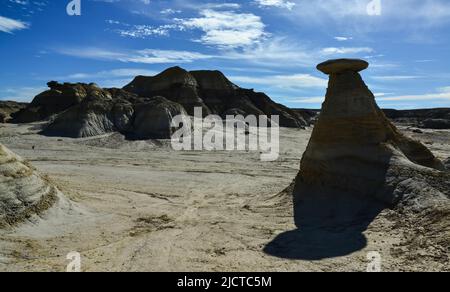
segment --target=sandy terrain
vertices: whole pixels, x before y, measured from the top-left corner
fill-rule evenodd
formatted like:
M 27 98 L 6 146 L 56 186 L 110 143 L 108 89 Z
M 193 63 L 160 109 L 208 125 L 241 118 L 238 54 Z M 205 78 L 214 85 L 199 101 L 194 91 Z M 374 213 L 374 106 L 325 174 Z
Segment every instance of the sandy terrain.
M 392 218 L 392 211 L 384 210 L 357 239 L 359 244 L 340 249 L 329 245 L 330 241 L 318 236 L 298 244 L 299 254 L 275 256 L 266 250 L 277 243 L 276 236 L 295 229 L 292 206 L 289 198 L 276 195 L 290 184 L 298 173 L 300 160 L 312 130 L 281 129 L 281 158 L 275 162 L 260 162 L 258 152 L 173 152 L 167 142 L 127 142 L 118 134 L 86 139 L 48 138 L 36 134 L 36 125 L 0 125 L 0 142 L 29 161 L 41 172 L 49 175 L 70 201 L 62 200 L 42 218 L 34 218 L 15 229 L 0 232 L 0 271 L 64 271 L 68 262 L 65 256 L 73 250 L 82 253 L 82 271 L 365 271 L 368 263 L 367 254 L 374 250 L 382 255 L 382 269 L 388 271 L 419 270 L 448 270 L 448 251 L 437 251 L 430 248 L 408 251 L 408 226 L 398 226 Z M 420 139 L 441 159 L 450 158 L 450 131 L 425 130 L 422 135 L 403 128 L 406 133 Z M 313 260 L 307 256 L 309 250 L 320 257 Z M 335 253 L 328 253 L 326 249 L 334 249 Z

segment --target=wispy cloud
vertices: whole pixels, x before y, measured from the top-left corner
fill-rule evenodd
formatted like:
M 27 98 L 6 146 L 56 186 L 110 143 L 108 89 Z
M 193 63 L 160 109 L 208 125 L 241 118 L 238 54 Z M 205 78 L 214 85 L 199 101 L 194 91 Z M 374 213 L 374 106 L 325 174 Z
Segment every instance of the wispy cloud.
M 294 8 L 292 15 L 287 15 L 292 21 L 295 24 L 303 26 L 313 26 L 324 25 L 325 28 L 334 27 L 343 29 L 364 35 L 368 31 L 382 31 L 387 30 L 391 32 L 401 30 L 410 33 L 415 33 L 420 29 L 426 29 L 432 27 L 444 25 L 450 22 L 450 2 L 447 0 L 396 0 L 394 1 L 382 0 L 382 13 L 378 16 L 372 16 L 367 13 L 367 6 L 370 1 L 358 0 L 317 0 L 313 1 L 305 0 L 299 0 Z
M 45 90 L 46 90 L 46 87 L 16 87 L 12 88 L 7 88 L 3 90 L 0 90 L 0 100 L 12 100 L 22 102 L 30 102 L 36 95 Z
M 288 99 L 285 100 L 288 102 L 294 104 L 320 104 L 324 102 L 325 98 L 324 96 L 318 96 L 314 97 L 303 97 Z
M 266 37 L 265 26 L 260 17 L 251 13 L 241 13 L 233 11 L 227 11 L 208 9 L 200 11 L 200 17 L 185 19 L 176 19 L 177 23 L 188 29 L 196 29 L 202 31 L 203 34 L 198 41 L 206 45 L 211 45 L 223 48 L 237 48 L 252 45 L 260 41 Z
M 234 82 L 238 83 L 253 84 L 261 85 L 265 86 L 276 87 L 286 89 L 316 88 L 325 88 L 328 81 L 325 79 L 313 76 L 309 74 L 293 74 L 291 75 L 275 75 L 254 77 L 244 76 L 230 76 L 230 79 Z
M 175 30 L 178 31 L 182 31 L 186 29 L 183 26 L 176 24 L 153 25 L 148 25 L 142 24 L 138 25 L 134 25 L 110 19 L 105 22 L 114 27 L 108 30 L 112 31 L 118 34 L 123 37 L 139 38 L 144 39 L 151 37 L 158 36 L 166 36 L 166 37 L 170 36 L 170 32 Z
M 328 47 L 330 48 L 326 48 L 322 49 L 321 54 L 324 55 L 330 55 L 347 54 L 351 54 L 368 53 L 372 53 L 374 50 L 372 48 L 366 47 Z
M 8 33 L 12 33 L 13 31 L 26 29 L 30 26 L 28 24 L 19 20 L 17 20 L 1 16 L 0 17 L 0 31 Z
M 259 6 L 264 7 L 270 7 L 285 8 L 289 10 L 292 10 L 296 5 L 297 4 L 293 2 L 288 0 L 255 0 L 255 1 Z
M 97 48 L 60 48 L 55 51 L 61 54 L 70 56 L 90 59 L 110 61 L 115 61 L 127 63 L 158 64 L 187 63 L 193 62 L 193 61 L 212 58 L 212 56 L 203 54 L 201 53 L 185 51 L 167 50 L 146 49 L 130 51 L 116 51 Z
M 394 96 L 379 98 L 376 100 L 385 102 L 388 101 L 421 101 L 444 100 L 449 102 L 450 105 L 450 86 L 446 87 L 438 88 L 437 92 L 431 93 L 420 94 L 412 95 L 402 95 Z
M 396 81 L 413 80 L 423 78 L 423 76 L 405 75 L 390 75 L 388 76 L 372 76 L 371 78 L 378 81 Z
M 140 38 L 144 39 L 151 36 L 169 36 L 171 30 L 183 30 L 184 28 L 177 25 L 163 25 L 159 26 L 141 25 L 134 25 L 130 28 L 124 29 L 119 29 L 115 31 L 121 36 L 126 37 Z
M 133 25 L 112 20 L 107 21 L 109 24 L 122 27 L 110 29 L 123 37 L 142 38 L 148 38 L 158 36 L 169 36 L 172 31 L 200 31 L 201 37 L 192 40 L 210 46 L 215 46 L 221 49 L 227 49 L 238 48 L 253 45 L 266 38 L 269 34 L 265 32 L 265 25 L 260 17 L 252 13 L 241 13 L 234 10 L 242 7 L 238 4 L 232 3 L 224 3 L 222 4 L 206 4 L 202 5 L 198 12 L 199 16 L 191 18 L 174 18 L 166 21 L 170 23 L 159 25 L 149 25 L 145 24 Z M 170 15 L 178 10 L 166 9 L 163 14 Z
M 108 79 L 113 78 L 134 77 L 140 75 L 151 76 L 155 75 L 159 72 L 144 69 L 124 68 L 121 69 L 116 69 L 91 73 L 76 73 L 64 76 L 57 77 L 51 79 L 66 80 L 87 80 L 89 81 L 93 79 Z
M 55 80 L 63 82 L 85 82 L 87 83 L 94 82 L 102 87 L 106 87 L 108 88 L 113 87 L 120 88 L 127 84 L 135 77 L 140 75 L 149 76 L 153 76 L 159 73 L 159 72 L 151 70 L 135 68 L 121 68 L 111 70 L 95 72 L 81 72 L 67 75 L 63 76 L 55 76 L 45 79 L 48 80 Z
M 296 42 L 286 38 L 278 37 L 274 37 L 259 43 L 246 47 L 241 50 L 230 50 L 222 53 L 222 56 L 227 59 L 243 61 L 254 64 L 266 67 L 310 67 L 315 66 L 321 57 L 315 54 L 313 49 L 304 47 Z
M 190 63 L 202 60 L 217 60 L 233 62 L 237 61 L 260 66 L 267 68 L 272 67 L 284 68 L 291 67 L 305 67 L 314 68 L 316 64 L 330 57 L 338 57 L 344 54 L 350 54 L 353 56 L 373 50 L 370 48 L 361 48 L 343 47 L 335 50 L 331 48 L 322 48 L 304 47 L 296 42 L 286 38 L 272 37 L 253 44 L 240 48 L 223 48 L 217 51 L 213 54 L 208 54 L 195 51 L 161 50 L 156 49 L 128 50 L 96 48 L 89 47 L 57 48 L 55 51 L 61 54 L 76 57 L 99 60 L 131 63 L 154 64 L 175 64 Z
M 337 36 L 333 38 L 337 41 L 338 41 L 342 42 L 352 40 L 353 38 L 351 37 Z

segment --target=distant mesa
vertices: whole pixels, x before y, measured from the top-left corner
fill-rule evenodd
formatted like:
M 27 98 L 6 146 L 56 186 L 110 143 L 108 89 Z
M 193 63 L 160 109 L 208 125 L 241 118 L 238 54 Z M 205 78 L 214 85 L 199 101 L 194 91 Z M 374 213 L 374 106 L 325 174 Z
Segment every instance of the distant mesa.
M 61 196 L 59 190 L 46 178 L 37 173 L 35 169 L 20 157 L 16 155 L 0 144 L 0 228 L 6 228 L 17 224 L 43 212 L 51 207 Z
M 382 110 L 388 118 L 398 124 L 403 126 L 438 130 L 446 129 L 450 129 L 450 108 L 432 108 L 430 109 L 402 110 L 386 109 Z
M 41 132 L 46 135 L 78 138 L 95 136 L 117 131 L 136 139 L 160 139 L 170 137 L 173 130 L 169 122 L 174 114 L 194 115 L 194 108 L 199 107 L 203 109 L 203 115 L 215 114 L 224 117 L 228 114 L 233 112 L 245 115 L 279 115 L 281 127 L 302 128 L 309 125 L 309 116 L 305 116 L 271 100 L 266 94 L 247 89 L 241 88 L 231 82 L 220 71 L 195 71 L 189 72 L 179 67 L 172 67 L 153 77 L 138 76 L 129 84 L 122 89 L 105 89 L 93 84 L 75 83 L 60 83 L 53 81 L 48 83 L 49 90 L 37 95 L 27 107 L 12 114 L 14 123 L 27 123 L 48 120 L 50 124 Z

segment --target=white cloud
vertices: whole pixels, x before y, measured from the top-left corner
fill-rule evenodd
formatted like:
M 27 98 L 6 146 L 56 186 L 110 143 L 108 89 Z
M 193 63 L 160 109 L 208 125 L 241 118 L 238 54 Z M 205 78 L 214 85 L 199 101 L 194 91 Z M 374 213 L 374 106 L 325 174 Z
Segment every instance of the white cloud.
M 159 72 L 143 69 L 124 68 L 120 69 L 116 69 L 91 73 L 77 73 L 59 77 L 51 79 L 64 80 L 80 80 L 101 79 L 105 78 L 107 79 L 111 78 L 134 77 L 139 75 L 150 76 L 156 75 Z
M 374 96 L 377 98 L 388 96 L 393 94 L 392 93 L 388 93 L 380 92 L 378 93 L 374 93 Z
M 253 84 L 262 85 L 287 89 L 314 88 L 323 88 L 327 86 L 327 80 L 325 79 L 316 77 L 309 74 L 294 74 L 292 75 L 283 75 L 261 76 L 257 77 L 239 76 L 231 76 L 230 78 L 233 82 L 240 83 Z
M 160 72 L 145 69 L 131 68 L 121 68 L 119 69 L 108 70 L 98 72 L 80 73 L 76 73 L 64 76 L 62 76 L 47 78 L 49 80 L 67 81 L 76 82 L 85 82 L 87 83 L 94 82 L 102 87 L 109 88 L 113 87 L 120 88 L 127 84 L 135 77 L 140 75 L 147 76 L 154 76 Z
M 232 48 L 219 50 L 217 54 L 205 54 L 193 51 L 163 50 L 149 49 L 129 51 L 87 47 L 63 48 L 54 50 L 60 54 L 83 58 L 99 60 L 124 62 L 133 63 L 156 64 L 189 63 L 200 60 L 212 60 L 237 61 L 264 67 L 282 68 L 291 67 L 301 67 L 314 68 L 317 64 L 330 56 L 331 52 L 326 49 L 316 48 L 307 48 L 289 39 L 288 38 L 269 38 L 257 43 L 240 48 Z M 340 48 L 339 51 L 333 51 L 333 53 L 339 53 L 365 51 L 370 49 L 364 49 Z
M 387 76 L 376 76 L 370 77 L 373 79 L 379 81 L 398 81 L 411 80 L 423 78 L 422 76 L 404 75 L 391 75 Z
M 209 9 L 205 9 L 200 12 L 201 17 L 186 19 L 176 19 L 176 21 L 187 29 L 199 29 L 204 33 L 198 41 L 206 45 L 213 45 L 222 48 L 235 48 L 248 46 L 259 42 L 264 39 L 267 35 L 264 30 L 265 26 L 260 17 L 250 13 L 238 13 L 234 11 L 221 11 Z
M 213 9 L 237 9 L 241 8 L 241 4 L 235 3 L 205 3 L 207 4 L 203 5 L 204 8 Z
M 320 104 L 324 102 L 325 98 L 324 96 L 319 96 L 315 97 L 304 97 L 292 99 L 289 99 L 289 102 L 292 103 L 297 103 L 314 104 Z
M 0 16 L 0 31 L 8 33 L 12 33 L 14 31 L 18 30 L 22 30 L 28 28 L 29 26 L 28 24 L 19 20 L 17 20 Z
M 183 30 L 183 28 L 178 25 L 163 25 L 159 26 L 141 25 L 134 25 L 129 28 L 123 29 L 119 29 L 115 30 L 118 34 L 124 37 L 140 38 L 144 39 L 150 36 L 169 36 L 171 30 Z
M 325 96 L 317 96 L 315 97 L 301 97 L 287 100 L 288 102 L 292 103 L 296 103 L 315 104 L 320 104 L 324 102 L 325 100 Z M 391 95 L 393 93 L 374 93 L 375 97 L 377 97 L 377 98 Z
M 321 50 L 321 54 L 324 55 L 330 55 L 345 54 L 349 54 L 368 53 L 372 53 L 374 50 L 372 48 L 366 47 L 338 47 L 340 48 L 334 47 L 328 47 L 330 48 L 325 48 Z
M 447 87 L 442 87 L 438 88 L 438 91 L 441 92 L 446 93 L 450 93 L 450 86 L 445 86 Z
M 270 7 L 285 8 L 289 10 L 292 10 L 296 5 L 296 3 L 286 0 L 255 0 L 255 1 L 259 6 L 264 7 Z
M 162 13 L 160 14 L 167 15 L 178 14 L 182 12 L 181 10 L 177 10 L 169 8 L 168 8 L 166 9 L 165 9 L 159 12 Z
M 284 68 L 289 67 L 313 67 L 321 60 L 317 53 L 317 50 L 306 48 L 295 42 L 286 38 L 270 38 L 254 45 L 246 47 L 241 50 L 232 50 L 223 52 L 222 57 L 226 59 L 244 61 L 266 67 L 280 67 Z
M 45 87 L 17 87 L 13 88 L 9 88 L 2 90 L 0 90 L 0 100 L 9 100 L 23 102 L 30 102 L 35 96 L 44 91 L 48 88 Z
M 338 41 L 342 42 L 352 40 L 353 38 L 351 37 L 337 36 L 333 38 L 337 41 Z
M 406 31 L 409 33 L 417 33 L 417 29 L 426 29 L 433 26 L 440 26 L 450 22 L 450 1 L 446 0 L 398 0 L 392 1 L 386 0 L 382 0 L 382 11 L 380 16 L 370 16 L 367 12 L 367 6 L 370 1 L 366 0 L 299 0 L 291 15 L 286 15 L 294 24 L 311 26 L 324 25 L 327 29 L 331 24 L 334 27 L 345 27 L 346 31 L 350 30 L 355 33 L 364 33 L 368 31 L 399 30 Z
M 450 86 L 446 87 L 438 88 L 438 92 L 434 93 L 428 93 L 416 95 L 402 95 L 394 96 L 379 98 L 376 100 L 385 102 L 388 101 L 424 101 L 441 100 L 448 101 L 450 106 Z
M 197 60 L 208 59 L 214 57 L 196 52 L 169 50 L 163 50 L 149 49 L 130 51 L 114 51 L 97 48 L 63 48 L 55 50 L 60 54 L 77 57 L 90 59 L 110 61 L 116 61 L 128 63 L 159 64 L 184 63 L 189 63 Z

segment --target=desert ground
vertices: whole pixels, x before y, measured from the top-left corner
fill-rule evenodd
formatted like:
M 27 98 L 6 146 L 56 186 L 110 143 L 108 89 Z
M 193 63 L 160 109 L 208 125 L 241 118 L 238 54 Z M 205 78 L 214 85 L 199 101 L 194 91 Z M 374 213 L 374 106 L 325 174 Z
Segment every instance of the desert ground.
M 82 255 L 81 271 L 352 271 L 366 271 L 368 263 L 367 254 L 373 251 L 381 254 L 383 271 L 450 271 L 448 251 L 423 242 L 429 239 L 416 236 L 427 226 L 413 226 L 406 221 L 399 225 L 392 210 L 383 210 L 361 235 L 350 234 L 350 246 L 343 248 L 336 247 L 329 236 L 314 236 L 307 240 L 289 243 L 297 246 L 294 252 L 283 254 L 270 251 L 287 241 L 277 242 L 278 235 L 295 230 L 291 198 L 280 193 L 293 181 L 299 170 L 300 160 L 310 138 L 312 127 L 306 130 L 281 128 L 280 157 L 276 162 L 260 162 L 259 152 L 241 152 L 173 151 L 168 140 L 128 141 L 118 133 L 97 137 L 78 139 L 45 137 L 38 134 L 39 123 L 18 125 L 0 124 L 0 142 L 29 161 L 42 173 L 46 175 L 55 183 L 68 199 L 61 199 L 54 208 L 14 228 L 0 231 L 0 271 L 65 271 L 67 263 L 66 255 L 74 250 Z M 423 142 L 439 158 L 446 161 L 450 156 L 450 130 L 423 130 L 419 134 L 405 127 L 399 127 L 403 132 Z M 446 229 L 434 231 L 434 237 L 446 236 Z M 344 226 L 340 234 L 346 235 Z

